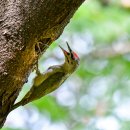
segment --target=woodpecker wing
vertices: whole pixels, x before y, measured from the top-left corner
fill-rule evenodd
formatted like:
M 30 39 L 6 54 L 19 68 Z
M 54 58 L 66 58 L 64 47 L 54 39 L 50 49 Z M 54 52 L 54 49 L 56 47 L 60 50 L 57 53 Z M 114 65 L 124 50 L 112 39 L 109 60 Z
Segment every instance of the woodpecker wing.
M 37 74 L 39 75 L 35 77 L 34 82 L 34 86 L 38 87 L 36 86 L 38 86 L 51 75 L 55 73 L 60 70 L 59 67 L 61 66 L 58 66 L 54 65 L 56 66 L 52 66 L 47 69 L 44 73 L 40 74 Z
M 28 97 L 24 99 L 23 98 L 23 103 L 26 104 L 29 100 L 29 102 L 35 100 L 36 100 L 48 94 L 49 93 L 50 93 L 55 90 L 59 87 L 60 87 L 61 84 L 65 81 L 67 77 L 66 78 L 65 73 L 59 72 L 57 72 L 53 74 L 47 78 L 37 87 L 30 88 L 32 89 L 29 91 L 29 93 L 27 93 L 25 97 Z M 31 91 L 33 93 L 30 93 Z

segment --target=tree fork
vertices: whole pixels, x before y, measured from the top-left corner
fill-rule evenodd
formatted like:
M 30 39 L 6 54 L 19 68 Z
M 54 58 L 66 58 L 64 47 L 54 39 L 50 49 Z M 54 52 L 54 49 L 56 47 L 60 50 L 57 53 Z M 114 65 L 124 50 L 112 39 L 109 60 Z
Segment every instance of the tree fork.
M 1 0 L 0 5 L 0 127 L 3 126 L 7 116 L 13 105 L 23 85 L 26 81 L 30 73 L 37 61 L 39 54 L 40 54 L 37 45 L 39 42 L 44 44 L 39 44 L 40 49 L 43 53 L 47 49 L 47 45 L 49 45 L 60 36 L 65 26 L 66 26 L 70 19 L 78 8 L 83 2 L 85 0 Z

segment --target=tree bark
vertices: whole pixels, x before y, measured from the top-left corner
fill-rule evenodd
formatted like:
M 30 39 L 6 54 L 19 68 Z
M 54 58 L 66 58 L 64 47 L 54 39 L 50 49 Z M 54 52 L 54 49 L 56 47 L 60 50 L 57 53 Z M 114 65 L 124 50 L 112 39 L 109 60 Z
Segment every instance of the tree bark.
M 26 81 L 28 76 L 36 63 L 39 55 L 39 48 L 44 53 L 47 48 L 46 44 L 50 45 L 50 44 L 60 36 L 64 28 L 67 24 L 75 12 L 84 0 L 1 0 L 0 5 L 0 127 L 2 127 L 10 110 L 20 91 L 23 85 Z

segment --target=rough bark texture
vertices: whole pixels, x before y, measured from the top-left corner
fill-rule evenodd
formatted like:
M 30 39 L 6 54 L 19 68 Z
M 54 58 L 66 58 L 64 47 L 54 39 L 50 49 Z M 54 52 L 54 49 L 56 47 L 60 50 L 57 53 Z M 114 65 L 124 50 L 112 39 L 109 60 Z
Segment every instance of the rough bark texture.
M 39 54 L 38 44 L 43 53 L 47 48 L 46 44 L 50 45 L 53 41 L 57 39 L 60 35 L 72 16 L 84 0 L 1 0 L 0 3 L 0 126 L 2 127 L 10 110 L 20 91 L 24 83 L 26 82 L 27 78 L 37 61 Z

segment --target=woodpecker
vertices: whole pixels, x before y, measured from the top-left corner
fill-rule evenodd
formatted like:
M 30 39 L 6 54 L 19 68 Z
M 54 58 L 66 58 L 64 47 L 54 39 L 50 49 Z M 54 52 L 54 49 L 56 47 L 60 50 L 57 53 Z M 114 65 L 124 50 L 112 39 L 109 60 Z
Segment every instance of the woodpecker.
M 64 63 L 60 65 L 50 66 L 43 74 L 39 73 L 37 75 L 34 79 L 34 82 L 32 87 L 29 91 L 23 98 L 21 101 L 13 105 L 12 110 L 22 105 L 22 106 L 28 103 L 38 99 L 55 90 L 72 74 L 75 71 L 79 64 L 79 58 L 77 54 L 73 51 L 71 49 L 68 43 L 67 44 L 69 52 L 65 50 L 60 46 L 59 46 L 63 52 L 65 59 Z

